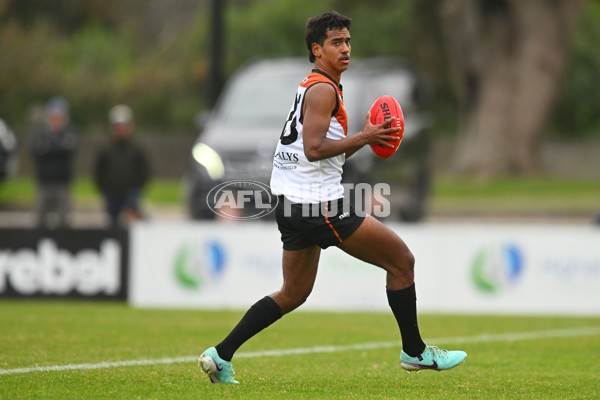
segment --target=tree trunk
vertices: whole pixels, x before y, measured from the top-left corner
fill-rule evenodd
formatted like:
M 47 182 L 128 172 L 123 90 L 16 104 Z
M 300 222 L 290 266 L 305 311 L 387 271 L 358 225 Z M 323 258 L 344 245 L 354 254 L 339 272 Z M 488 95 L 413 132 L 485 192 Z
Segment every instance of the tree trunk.
M 455 165 L 458 171 L 483 176 L 527 173 L 535 170 L 535 154 L 542 131 L 558 89 L 571 45 L 571 36 L 581 0 L 445 0 L 441 8 L 441 17 L 450 59 L 457 78 L 457 84 L 461 106 L 461 131 L 458 138 Z

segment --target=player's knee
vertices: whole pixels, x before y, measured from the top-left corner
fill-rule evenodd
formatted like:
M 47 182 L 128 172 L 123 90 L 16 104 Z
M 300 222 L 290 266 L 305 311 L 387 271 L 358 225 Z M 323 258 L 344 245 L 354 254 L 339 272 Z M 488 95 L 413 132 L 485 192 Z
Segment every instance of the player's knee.
M 414 271 L 415 262 L 415 258 L 413 253 L 409 250 L 407 249 L 405 252 L 404 259 L 405 257 L 405 263 L 410 271 Z
M 282 293 L 280 299 L 282 303 L 280 306 L 284 314 L 293 310 L 297 308 L 303 304 L 307 299 L 311 291 L 296 291 L 292 292 L 286 291 Z
M 292 302 L 292 303 L 295 309 L 296 308 L 305 303 L 309 296 L 311 292 L 311 290 L 310 290 L 298 293 L 293 297 Z
M 302 305 L 306 300 L 308 296 L 300 298 L 289 298 L 284 304 L 280 306 L 283 314 L 286 314 L 294 310 Z
M 300 306 L 305 303 L 308 298 L 308 295 L 304 296 L 297 298 L 295 302 L 293 303 L 293 307 L 294 309 L 299 307 Z
M 406 248 L 395 258 L 391 268 L 394 271 L 389 271 L 402 275 L 409 274 L 413 274 L 414 272 L 415 258 L 412 252 L 407 248 Z

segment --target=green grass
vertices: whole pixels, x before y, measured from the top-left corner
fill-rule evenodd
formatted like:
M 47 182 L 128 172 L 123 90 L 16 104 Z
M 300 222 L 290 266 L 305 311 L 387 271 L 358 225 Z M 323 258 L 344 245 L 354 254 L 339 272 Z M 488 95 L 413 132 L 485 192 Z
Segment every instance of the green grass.
M 274 357 L 237 358 L 234 363 L 240 385 L 212 385 L 193 362 L 83 370 L 51 371 L 0 375 L 0 399 L 220 399 L 227 398 L 250 399 L 388 399 L 596 399 L 600 397 L 599 366 L 600 334 L 574 337 L 551 337 L 526 340 L 502 340 L 486 342 L 464 340 L 460 346 L 439 342 L 430 344 L 464 349 L 470 354 L 465 363 L 452 371 L 409 374 L 400 369 L 398 359 L 400 348 L 345 351 Z M 165 358 L 195 355 L 221 339 L 243 314 L 237 311 L 167 310 L 134 309 L 118 303 L 50 302 L 29 301 L 25 302 L 0 301 L 0 368 L 5 369 L 115 361 Z M 400 340 L 392 313 L 319 313 L 297 312 L 285 317 L 244 345 L 239 352 L 331 345 L 340 345 Z M 420 315 L 420 327 L 425 338 L 445 338 L 583 327 L 600 327 L 600 318 Z
M 35 203 L 36 184 L 34 180 L 26 178 L 17 178 L 6 181 L 0 184 L 0 206 L 9 207 L 30 207 Z M 174 205 L 183 203 L 183 190 L 181 181 L 175 180 L 155 179 L 150 182 L 146 188 L 144 193 L 145 201 L 155 204 Z M 77 206 L 85 206 L 98 203 L 99 193 L 96 187 L 92 181 L 88 179 L 78 179 L 74 183 L 72 189 L 74 201 Z
M 534 213 L 597 213 L 600 208 L 600 180 L 570 180 L 546 178 L 524 178 L 512 179 L 500 178 L 483 181 L 468 179 L 455 179 L 444 177 L 439 177 L 434 181 L 429 202 L 431 212 L 511 212 Z M 19 177 L 0 184 L 0 207 L 31 207 L 34 202 L 36 186 L 33 180 Z M 144 195 L 144 201 L 153 205 L 183 205 L 183 189 L 181 180 L 152 180 L 146 189 Z M 79 206 L 89 206 L 98 202 L 99 195 L 92 181 L 88 179 L 77 179 L 73 185 L 74 203 Z
M 475 212 L 479 211 L 522 212 L 542 213 L 547 212 L 574 213 L 595 213 L 600 211 L 600 180 L 573 180 L 546 178 L 520 178 L 516 179 L 500 178 L 485 180 L 437 178 L 433 186 L 430 201 L 431 209 L 436 212 L 459 211 Z

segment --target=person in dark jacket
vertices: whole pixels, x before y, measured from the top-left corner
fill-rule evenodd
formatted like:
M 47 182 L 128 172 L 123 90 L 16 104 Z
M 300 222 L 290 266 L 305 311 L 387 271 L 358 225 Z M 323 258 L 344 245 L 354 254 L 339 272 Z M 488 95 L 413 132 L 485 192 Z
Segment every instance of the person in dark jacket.
M 141 218 L 140 201 L 143 189 L 149 178 L 150 173 L 148 161 L 144 151 L 130 139 L 134 129 L 133 113 L 130 107 L 121 104 L 113 107 L 109 114 L 110 128 L 112 139 L 110 143 L 97 154 L 95 165 L 95 181 L 104 198 L 106 211 L 113 226 L 127 226 L 133 221 Z
M 0 117 L 0 183 L 15 174 L 18 163 L 16 149 L 17 151 L 17 142 L 14 133 Z
M 70 210 L 70 186 L 73 176 L 73 162 L 79 139 L 79 134 L 70 120 L 70 110 L 69 103 L 62 97 L 58 96 L 49 100 L 45 106 L 43 122 L 34 129 L 30 142 L 30 152 L 33 158 L 38 186 L 38 197 L 36 209 L 38 220 L 38 225 L 45 228 L 63 228 L 69 225 L 68 217 Z

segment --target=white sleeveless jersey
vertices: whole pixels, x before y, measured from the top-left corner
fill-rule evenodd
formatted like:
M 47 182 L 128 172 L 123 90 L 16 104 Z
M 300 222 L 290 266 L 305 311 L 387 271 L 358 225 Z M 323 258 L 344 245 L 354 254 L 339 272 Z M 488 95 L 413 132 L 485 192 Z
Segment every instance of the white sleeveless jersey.
M 308 161 L 304 153 L 302 132 L 303 128 L 303 111 L 304 99 L 307 91 L 316 84 L 323 83 L 330 84 L 336 89 L 337 97 L 336 107 L 333 111 L 326 137 L 331 139 L 338 140 L 347 136 L 347 118 L 346 111 L 343 105 L 342 87 L 322 71 L 314 70 L 300 84 L 295 99 L 284 127 L 274 157 L 273 168 L 270 182 L 271 192 L 275 195 L 283 195 L 291 201 L 297 203 L 318 203 L 343 198 L 343 188 L 341 184 L 342 172 L 342 167 L 345 161 L 345 154 L 313 162 Z

